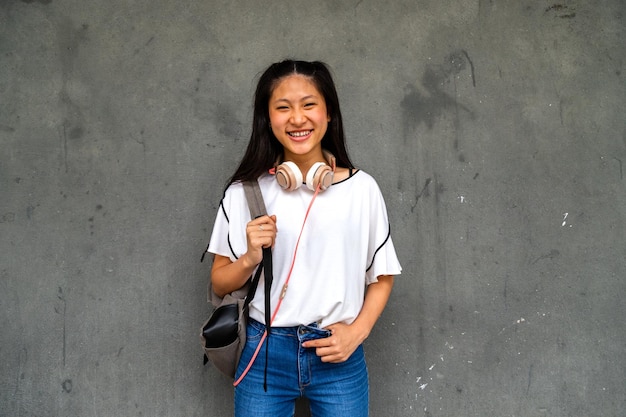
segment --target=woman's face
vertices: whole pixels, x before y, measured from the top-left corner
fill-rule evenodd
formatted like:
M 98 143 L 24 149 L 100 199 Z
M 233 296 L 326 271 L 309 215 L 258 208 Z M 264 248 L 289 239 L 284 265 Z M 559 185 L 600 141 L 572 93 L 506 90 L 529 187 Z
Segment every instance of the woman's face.
M 322 155 L 321 142 L 326 132 L 330 118 L 327 111 L 326 103 L 322 95 L 309 78 L 301 75 L 290 75 L 280 81 L 273 91 L 269 101 L 269 114 L 272 132 L 284 148 L 286 160 L 298 159 L 304 156 L 319 159 Z

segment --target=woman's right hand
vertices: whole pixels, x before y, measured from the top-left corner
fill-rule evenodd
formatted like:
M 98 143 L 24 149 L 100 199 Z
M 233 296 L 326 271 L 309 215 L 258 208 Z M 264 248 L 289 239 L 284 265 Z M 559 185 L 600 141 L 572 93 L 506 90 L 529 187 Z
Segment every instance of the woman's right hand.
M 262 248 L 269 248 L 274 246 L 277 231 L 276 224 L 276 215 L 264 215 L 249 222 L 246 227 L 247 243 L 247 251 L 245 255 L 250 266 L 255 266 L 263 260 Z
M 247 252 L 241 256 L 233 263 L 229 257 L 215 255 L 211 272 L 211 278 L 214 292 L 221 297 L 242 287 L 263 258 L 262 251 L 264 247 L 272 247 L 274 244 L 277 230 L 276 225 L 276 215 L 269 216 L 265 215 L 249 222 L 246 227 L 247 243 Z

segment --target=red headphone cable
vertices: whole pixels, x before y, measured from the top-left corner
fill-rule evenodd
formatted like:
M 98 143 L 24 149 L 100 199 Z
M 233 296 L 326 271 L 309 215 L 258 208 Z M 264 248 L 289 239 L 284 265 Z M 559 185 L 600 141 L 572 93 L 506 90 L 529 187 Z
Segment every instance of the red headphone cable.
M 298 237 L 290 267 L 285 283 L 283 286 L 278 302 L 273 313 L 269 327 L 270 328 L 276 316 L 287 290 L 289 281 L 293 270 L 301 237 L 310 211 L 313 204 L 321 189 L 319 183 L 307 209 L 300 233 Z M 233 386 L 237 386 L 247 374 L 255 360 L 267 336 L 267 330 L 268 326 L 266 324 L 266 329 L 263 334 L 261 339 L 250 361 L 238 379 L 233 384 Z

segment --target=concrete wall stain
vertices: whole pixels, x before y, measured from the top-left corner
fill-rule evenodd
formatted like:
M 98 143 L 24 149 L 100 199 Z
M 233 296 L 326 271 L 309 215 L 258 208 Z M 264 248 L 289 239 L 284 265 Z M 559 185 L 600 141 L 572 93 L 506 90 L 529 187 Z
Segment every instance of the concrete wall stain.
M 430 131 L 434 127 L 437 120 L 446 113 L 454 114 L 459 110 L 473 117 L 473 112 L 469 107 L 458 102 L 457 99 L 443 89 L 446 84 L 455 82 L 454 78 L 469 66 L 473 87 L 476 83 L 474 66 L 465 50 L 457 50 L 448 55 L 440 65 L 429 65 L 423 73 L 419 87 L 411 84 L 406 86 L 405 95 L 401 103 L 406 131 L 414 129 L 423 123 Z
M 33 3 L 39 3 L 45 5 L 52 3 L 52 0 L 20 0 L 24 3 L 30 4 Z
M 569 6 L 561 4 L 554 4 L 545 9 L 545 13 L 553 13 L 556 17 L 564 19 L 571 19 L 576 17 L 576 13 L 573 8 L 570 8 Z

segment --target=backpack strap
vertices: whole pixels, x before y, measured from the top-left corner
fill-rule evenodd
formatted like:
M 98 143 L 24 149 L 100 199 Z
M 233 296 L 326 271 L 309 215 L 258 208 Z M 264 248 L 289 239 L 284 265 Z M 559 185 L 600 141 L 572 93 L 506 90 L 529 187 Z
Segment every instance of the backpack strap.
M 258 267 L 254 280 L 252 281 L 250 290 L 244 304 L 245 309 L 254 296 L 259 280 L 258 276 L 261 268 L 264 270 L 265 286 L 265 323 L 267 331 L 266 345 L 266 358 L 264 374 L 264 390 L 267 391 L 267 369 L 269 346 L 268 348 L 271 325 L 271 307 L 270 292 L 273 279 L 272 252 L 270 247 L 262 249 L 263 255 L 262 266 Z M 244 189 L 252 220 L 267 214 L 267 212 L 258 181 L 247 181 L 243 182 Z
M 252 219 L 255 219 L 267 214 L 267 210 L 265 206 L 261 190 L 258 181 L 246 181 L 242 183 Z M 270 293 L 271 286 L 273 279 L 272 257 L 271 248 L 263 248 L 263 255 L 262 268 L 265 272 L 265 313 L 266 325 L 271 322 Z M 251 283 L 251 287 L 246 300 L 245 306 L 250 303 L 255 294 L 259 279 L 258 276 L 262 267 L 259 267 L 255 276 Z
M 267 212 L 264 202 L 263 198 L 258 181 L 244 181 L 243 186 L 252 219 L 254 219 L 266 214 Z

